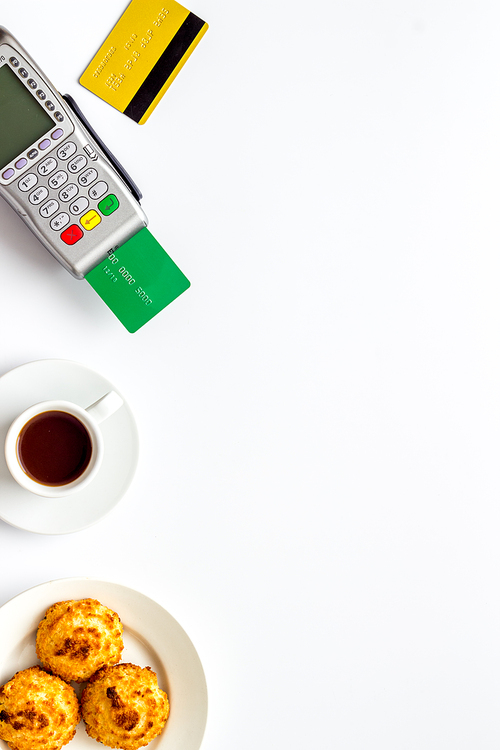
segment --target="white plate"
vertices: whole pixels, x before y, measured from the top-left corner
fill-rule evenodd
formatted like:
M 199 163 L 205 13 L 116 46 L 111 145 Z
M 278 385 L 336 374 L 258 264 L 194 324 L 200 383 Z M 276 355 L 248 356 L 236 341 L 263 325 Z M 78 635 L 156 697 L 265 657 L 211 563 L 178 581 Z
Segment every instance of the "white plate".
M 47 582 L 26 591 L 0 607 L 0 686 L 8 681 L 17 671 L 39 664 L 35 649 L 36 630 L 48 607 L 56 602 L 69 599 L 94 598 L 118 613 L 124 627 L 124 649 L 121 661 L 151 667 L 157 674 L 159 686 L 167 692 L 172 710 L 163 732 L 147 746 L 149 750 L 198 750 L 202 742 L 207 716 L 207 689 L 202 665 L 194 647 L 186 633 L 172 616 L 158 604 L 141 593 L 121 585 L 88 578 L 72 578 Z M 70 750 L 97 750 L 104 747 L 86 735 L 84 724 L 80 722 L 75 737 L 66 747 Z M 8 750 L 7 743 L 0 740 L 0 750 Z
M 138 435 L 133 415 L 122 394 L 124 405 L 100 425 L 104 441 L 104 457 L 98 475 L 88 487 L 71 496 L 57 499 L 41 498 L 20 487 L 13 479 L 8 470 L 4 457 L 3 446 L 8 428 L 16 416 L 33 404 L 46 400 L 59 399 L 72 401 L 85 408 L 110 390 L 117 390 L 110 382 L 97 373 L 78 363 L 64 360 L 40 360 L 17 367 L 0 378 L 0 519 L 21 529 L 42 534 L 61 534 L 79 531 L 92 525 L 104 516 L 118 503 L 131 483 L 138 462 Z

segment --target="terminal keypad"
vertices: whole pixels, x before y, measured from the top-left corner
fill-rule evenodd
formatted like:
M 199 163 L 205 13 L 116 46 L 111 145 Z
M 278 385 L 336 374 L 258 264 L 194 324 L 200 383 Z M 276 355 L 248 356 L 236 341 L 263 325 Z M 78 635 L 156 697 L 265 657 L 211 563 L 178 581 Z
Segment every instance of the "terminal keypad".
M 76 143 L 69 141 L 60 146 L 53 156 L 48 157 L 39 163 L 36 169 L 24 175 L 17 183 L 20 192 L 26 195 L 30 204 L 37 206 L 41 217 L 47 220 L 51 230 L 60 234 L 61 240 L 66 244 L 74 244 L 100 224 L 102 220 L 119 208 L 119 202 L 116 196 L 109 192 L 108 182 L 100 177 L 96 164 L 89 161 L 90 151 L 80 152 Z M 70 226 L 71 216 L 75 217 L 78 222 Z M 90 205 L 93 200 L 98 205 Z

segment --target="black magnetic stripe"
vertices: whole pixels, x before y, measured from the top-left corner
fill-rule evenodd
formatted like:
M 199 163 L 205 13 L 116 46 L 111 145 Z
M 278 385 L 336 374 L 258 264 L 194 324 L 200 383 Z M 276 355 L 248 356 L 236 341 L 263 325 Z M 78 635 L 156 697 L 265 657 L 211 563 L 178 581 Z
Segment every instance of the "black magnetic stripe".
M 138 123 L 156 97 L 203 27 L 205 22 L 194 14 L 190 12 L 181 26 L 130 102 L 123 113 Z

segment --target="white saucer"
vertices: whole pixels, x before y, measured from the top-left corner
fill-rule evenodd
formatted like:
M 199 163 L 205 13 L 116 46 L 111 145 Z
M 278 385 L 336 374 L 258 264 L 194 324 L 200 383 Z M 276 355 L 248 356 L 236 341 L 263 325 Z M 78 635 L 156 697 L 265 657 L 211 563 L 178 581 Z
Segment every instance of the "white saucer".
M 85 408 L 112 389 L 119 392 L 108 380 L 83 365 L 70 361 L 56 359 L 35 361 L 13 369 L 0 378 L 0 519 L 18 528 L 41 534 L 61 534 L 75 532 L 91 526 L 109 512 L 119 501 L 131 483 L 138 462 L 138 434 L 134 418 L 125 400 L 123 406 L 100 425 L 105 445 L 103 462 L 97 476 L 88 487 L 73 495 L 59 499 L 49 499 L 36 496 L 20 487 L 12 478 L 7 468 L 3 451 L 3 445 L 7 431 L 14 418 L 32 404 L 51 399 L 71 400 Z
M 71 599 L 94 598 L 117 613 L 124 625 L 122 662 L 133 663 L 143 667 L 150 666 L 157 676 L 159 687 L 167 692 L 171 708 L 170 716 L 161 734 L 148 745 L 148 750 L 199 750 L 204 733 L 207 717 L 207 686 L 201 661 L 189 637 L 176 620 L 160 605 L 145 595 L 122 585 L 90 578 L 71 578 L 51 581 L 29 589 L 0 607 L 0 685 L 11 679 L 15 672 L 39 664 L 35 649 L 36 630 L 48 607 L 57 602 Z M 68 750 L 98 750 L 100 746 L 86 734 L 84 724 L 80 721 L 75 738 L 67 745 Z M 7 744 L 0 740 L 0 750 L 8 750 Z

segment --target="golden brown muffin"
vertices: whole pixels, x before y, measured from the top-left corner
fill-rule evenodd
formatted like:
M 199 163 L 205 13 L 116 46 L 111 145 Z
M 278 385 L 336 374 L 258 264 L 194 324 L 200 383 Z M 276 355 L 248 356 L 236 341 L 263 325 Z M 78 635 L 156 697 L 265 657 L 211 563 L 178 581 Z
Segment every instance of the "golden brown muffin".
M 38 627 L 36 641 L 36 651 L 43 667 L 67 681 L 84 682 L 102 666 L 115 664 L 119 661 L 123 647 L 123 628 L 118 615 L 95 599 L 84 599 L 58 602 L 49 608 Z
M 82 712 L 88 735 L 109 747 L 125 750 L 135 750 L 146 745 L 162 731 L 169 714 L 169 701 L 166 693 L 158 687 L 156 674 L 148 667 L 142 668 L 132 664 L 124 663 L 109 667 L 103 667 L 92 677 L 83 692 L 81 702 Z
M 49 674 L 37 666 L 16 673 L 12 679 L 0 688 L 0 739 L 6 741 L 12 750 L 58 750 L 73 738 L 80 718 L 80 711 L 77 697 L 73 688 L 57 676 Z

